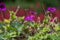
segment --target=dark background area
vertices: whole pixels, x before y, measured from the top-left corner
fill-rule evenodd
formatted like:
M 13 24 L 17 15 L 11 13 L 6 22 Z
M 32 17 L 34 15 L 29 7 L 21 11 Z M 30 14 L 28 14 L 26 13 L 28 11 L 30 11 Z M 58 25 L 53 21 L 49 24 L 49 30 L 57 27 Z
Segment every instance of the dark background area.
M 6 3 L 7 6 L 15 6 L 19 5 L 24 8 L 24 7 L 27 8 L 32 4 L 35 8 L 36 5 L 36 2 L 40 2 L 40 4 L 44 4 L 42 5 L 46 4 L 46 7 L 55 7 L 60 8 L 60 0 L 0 0 L 0 4 L 2 2 Z

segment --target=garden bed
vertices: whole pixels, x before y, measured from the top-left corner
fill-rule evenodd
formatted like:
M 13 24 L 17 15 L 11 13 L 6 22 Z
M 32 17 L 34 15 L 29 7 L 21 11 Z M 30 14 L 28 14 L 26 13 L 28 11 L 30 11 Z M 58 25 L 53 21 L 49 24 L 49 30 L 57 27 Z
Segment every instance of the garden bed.
M 8 9 L 4 3 L 0 3 L 0 40 L 60 40 L 60 10 L 54 7 L 48 7 L 47 9 L 43 9 L 45 7 L 42 7 L 42 11 L 42 12 L 39 13 L 36 9 L 32 8 L 29 8 L 25 9 L 19 6 L 15 7 L 15 6 L 9 8 Z

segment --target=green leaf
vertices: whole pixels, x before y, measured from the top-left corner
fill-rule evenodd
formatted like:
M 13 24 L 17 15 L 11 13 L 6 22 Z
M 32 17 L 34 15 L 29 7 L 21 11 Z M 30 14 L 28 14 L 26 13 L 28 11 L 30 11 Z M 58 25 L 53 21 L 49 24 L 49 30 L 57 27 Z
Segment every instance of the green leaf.
M 60 27 L 59 26 L 55 26 L 57 27 L 54 27 L 55 32 L 56 31 L 60 31 Z
M 52 30 L 48 27 L 44 27 L 42 31 L 42 32 L 46 32 L 46 33 L 51 31 Z

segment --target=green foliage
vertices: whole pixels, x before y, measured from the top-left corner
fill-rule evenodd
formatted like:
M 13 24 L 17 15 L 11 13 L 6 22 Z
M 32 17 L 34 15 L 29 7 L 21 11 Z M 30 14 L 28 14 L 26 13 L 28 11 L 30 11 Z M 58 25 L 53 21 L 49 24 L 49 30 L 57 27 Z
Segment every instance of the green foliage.
M 56 33 L 48 34 L 42 33 L 38 33 L 34 36 L 31 36 L 27 39 L 30 40 L 60 40 L 60 37 L 58 36 L 60 36 L 58 32 L 58 34 Z
M 51 31 L 51 29 L 47 27 L 44 27 L 42 31 L 43 32 L 45 32 L 46 33 Z
M 43 23 L 38 22 L 40 23 L 36 22 L 28 22 L 27 20 L 27 23 L 24 19 L 25 16 L 21 17 L 17 18 L 19 17 L 16 17 L 15 13 L 16 15 L 16 13 L 12 11 L 10 11 L 10 16 L 11 16 L 10 20 L 6 20 L 5 22 L 0 23 L 0 40 L 16 40 L 14 38 L 18 37 L 18 38 L 22 38 L 21 36 L 21 33 L 22 34 L 25 34 L 23 35 L 22 35 L 24 38 L 24 36 L 28 37 L 25 39 L 30 40 L 60 40 L 60 24 L 59 23 L 55 24 L 57 23 L 52 23 L 51 25 L 50 18 L 49 16 L 45 16 L 45 18 L 43 22 Z M 58 6 L 59 5 L 57 1 L 55 0 L 39 0 L 42 6 L 43 5 L 44 5 L 45 2 L 47 6 Z M 39 14 L 41 10 L 44 10 L 42 8 L 40 9 L 38 9 L 37 11 Z M 30 0 L 26 0 L 28 2 L 32 2 Z M 35 0 L 31 0 L 33 1 Z M 6 24 L 6 22 L 7 22 L 7 23 Z M 52 25 L 53 25 L 53 26 L 52 27 Z M 26 34 L 26 32 L 27 32 L 27 33 Z
M 4 21 L 3 23 L 0 23 L 1 26 L 0 26 L 0 38 L 1 40 L 13 40 L 13 39 L 15 40 L 14 38 L 16 37 L 21 37 L 21 33 L 26 35 L 25 36 L 27 36 L 28 38 L 27 40 L 60 40 L 60 26 L 58 22 L 57 24 L 53 23 L 53 24 L 51 24 L 51 25 L 54 25 L 55 27 L 50 26 L 50 22 L 48 21 L 50 19 L 47 17 L 45 18 L 45 21 L 43 22 L 42 24 L 41 23 L 36 23 L 36 22 L 26 22 L 24 21 L 24 17 L 20 17 L 20 18 L 18 18 L 17 20 L 14 20 L 14 21 L 10 21 L 10 23 L 5 23 Z M 45 24 L 44 22 L 46 22 Z M 53 28 L 53 30 L 51 28 Z M 12 16 L 11 16 L 12 17 Z M 13 18 L 12 18 L 13 19 Z M 47 21 L 46 20 L 47 20 Z M 4 30 L 3 30 L 4 29 Z M 27 32 L 27 33 L 26 33 Z M 32 35 L 31 35 L 32 34 Z
M 55 31 L 60 31 L 60 26 L 58 25 L 57 24 L 54 28 Z

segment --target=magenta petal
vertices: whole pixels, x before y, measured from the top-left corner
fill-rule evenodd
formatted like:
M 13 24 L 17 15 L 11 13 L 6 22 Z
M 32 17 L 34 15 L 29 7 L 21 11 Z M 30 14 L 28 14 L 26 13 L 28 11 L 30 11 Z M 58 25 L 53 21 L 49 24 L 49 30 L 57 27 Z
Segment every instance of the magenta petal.
M 6 5 L 4 3 L 0 3 L 0 11 L 6 11 Z
M 49 11 L 52 13 L 53 13 L 57 10 L 56 9 L 54 6 L 53 8 L 49 7 L 48 10 Z
M 48 7 L 48 11 L 52 10 L 51 9 L 51 7 Z
M 34 16 L 32 15 L 30 16 L 25 17 L 25 21 L 32 21 L 30 22 L 34 21 Z

